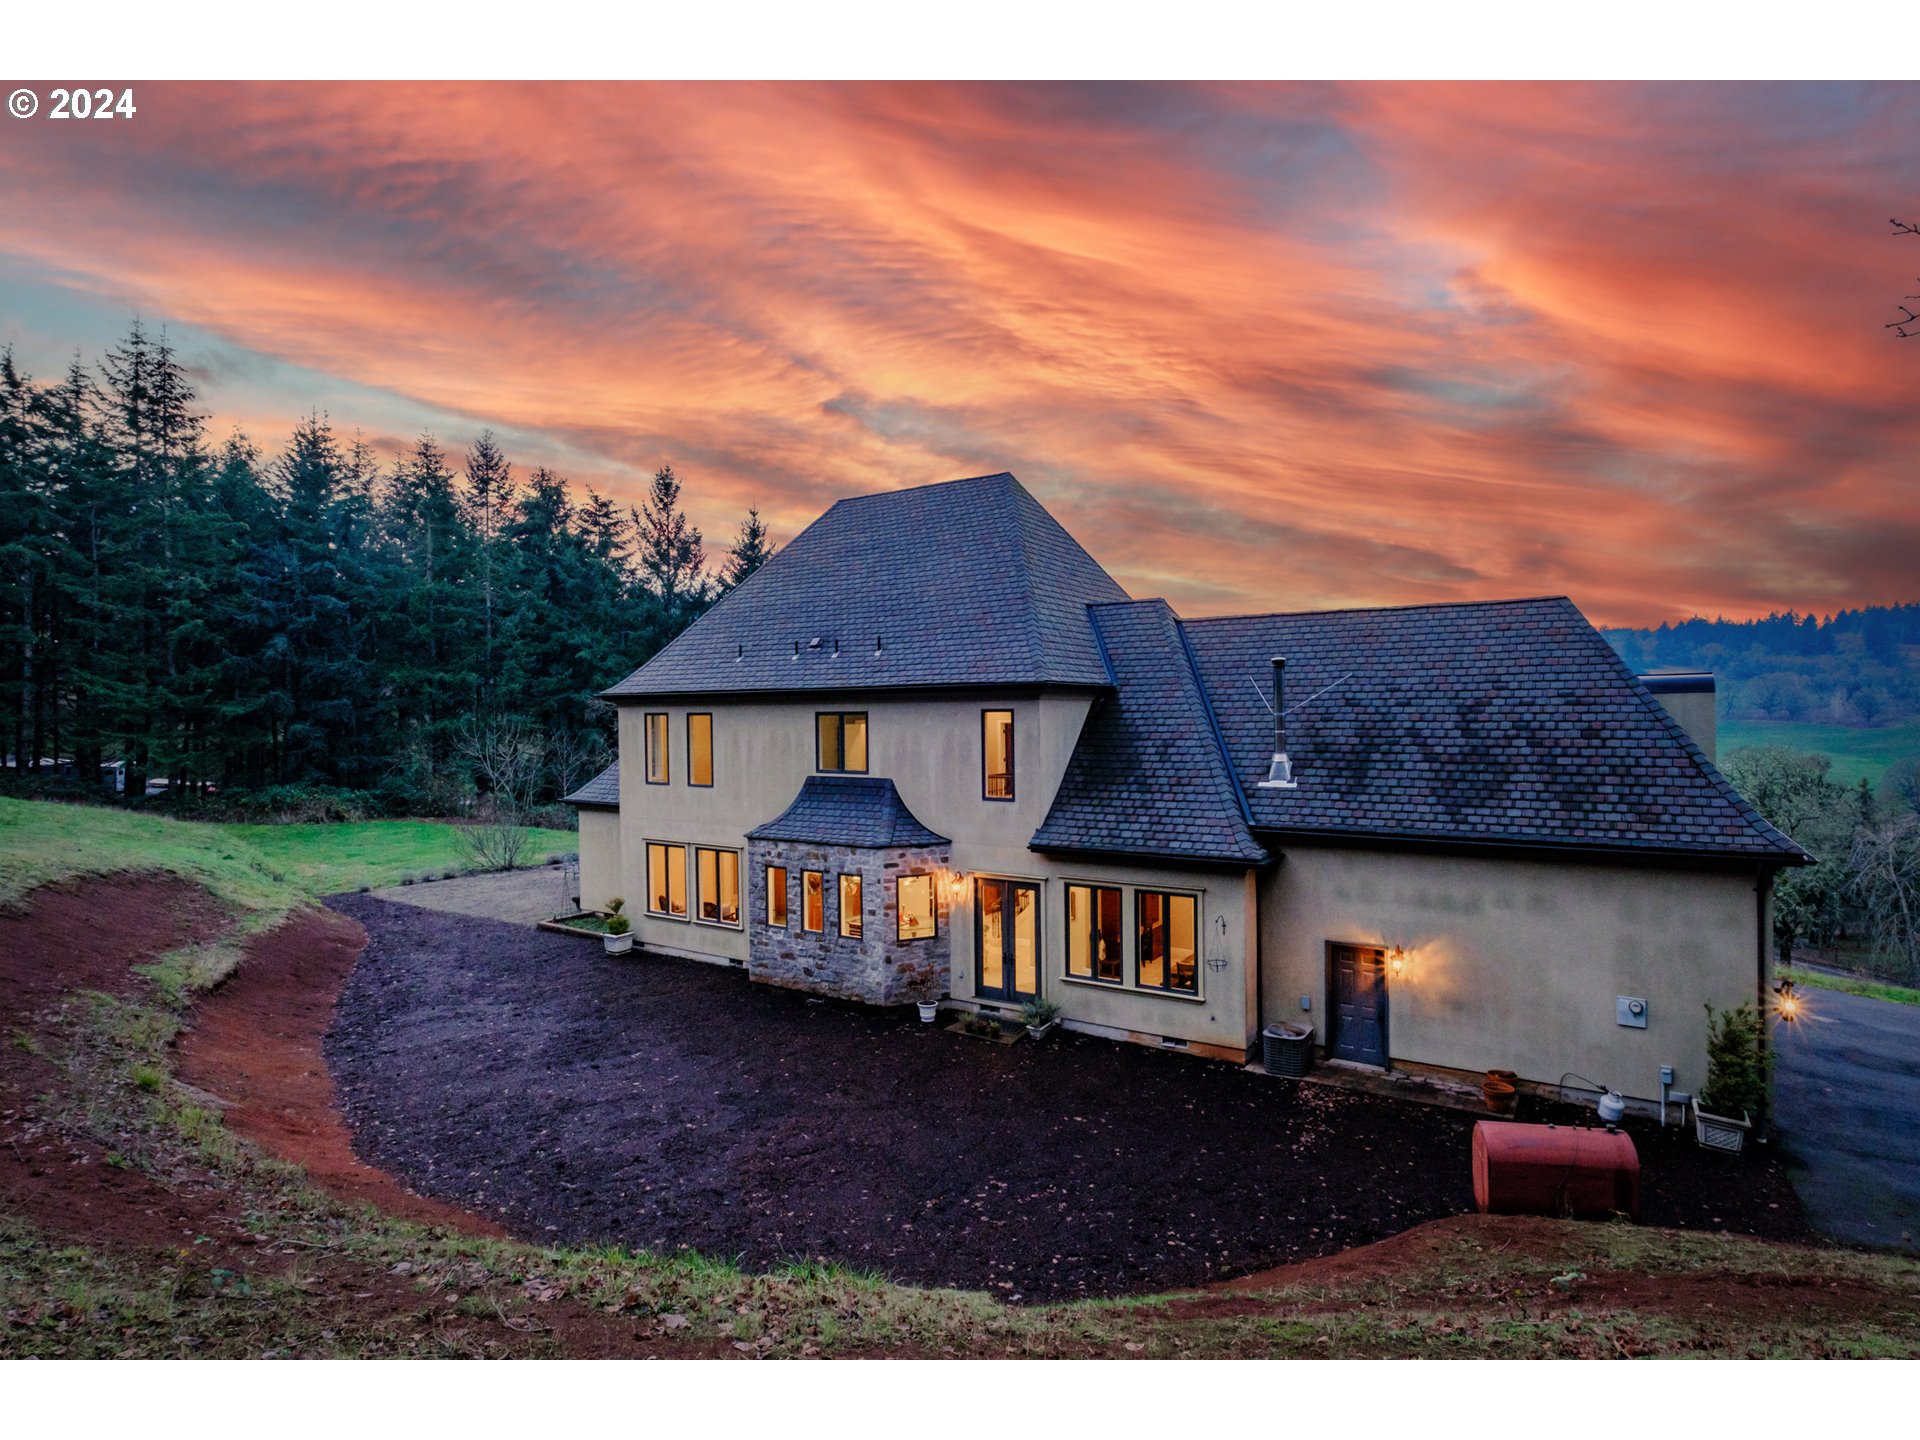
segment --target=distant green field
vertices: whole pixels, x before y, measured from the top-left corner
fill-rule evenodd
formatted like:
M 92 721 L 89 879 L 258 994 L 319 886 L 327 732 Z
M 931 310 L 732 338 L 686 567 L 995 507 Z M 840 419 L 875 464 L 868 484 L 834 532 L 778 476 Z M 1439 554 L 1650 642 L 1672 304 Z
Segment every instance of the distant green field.
M 0 905 L 12 902 L 37 885 L 69 875 L 143 869 L 167 870 L 197 878 L 238 908 L 280 913 L 305 898 L 468 868 L 455 831 L 445 824 L 408 820 L 334 824 L 234 825 L 189 822 L 96 807 L 0 799 Z M 531 830 L 530 863 L 576 849 L 577 837 L 569 831 Z
M 1920 720 L 1878 728 L 1859 728 L 1799 722 L 1762 722 L 1722 720 L 1718 728 L 1718 752 L 1723 757 L 1739 747 L 1770 745 L 1829 756 L 1833 762 L 1832 775 L 1842 783 L 1851 786 L 1863 778 L 1876 786 L 1885 768 L 1897 760 L 1920 755 Z

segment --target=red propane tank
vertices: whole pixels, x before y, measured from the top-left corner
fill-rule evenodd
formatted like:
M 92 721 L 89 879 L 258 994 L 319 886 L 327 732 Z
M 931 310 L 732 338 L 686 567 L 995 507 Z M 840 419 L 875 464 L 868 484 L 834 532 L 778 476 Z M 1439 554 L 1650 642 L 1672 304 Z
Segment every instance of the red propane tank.
M 1627 1134 L 1594 1129 L 1485 1121 L 1475 1125 L 1472 1143 L 1473 1189 L 1480 1212 L 1598 1219 L 1624 1214 L 1637 1221 L 1640 1213 L 1639 1160 L 1635 1146 Z

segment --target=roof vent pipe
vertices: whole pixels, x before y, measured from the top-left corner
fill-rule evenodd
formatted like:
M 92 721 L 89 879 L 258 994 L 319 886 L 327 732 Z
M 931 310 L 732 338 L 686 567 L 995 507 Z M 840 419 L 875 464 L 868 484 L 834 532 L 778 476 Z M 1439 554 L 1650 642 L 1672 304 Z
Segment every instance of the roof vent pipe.
M 1290 760 L 1287 753 L 1284 726 L 1284 657 L 1274 657 L 1271 662 L 1273 679 L 1271 708 L 1274 716 L 1274 748 L 1267 777 L 1259 783 L 1258 788 L 1297 788 L 1297 783 L 1293 778 Z

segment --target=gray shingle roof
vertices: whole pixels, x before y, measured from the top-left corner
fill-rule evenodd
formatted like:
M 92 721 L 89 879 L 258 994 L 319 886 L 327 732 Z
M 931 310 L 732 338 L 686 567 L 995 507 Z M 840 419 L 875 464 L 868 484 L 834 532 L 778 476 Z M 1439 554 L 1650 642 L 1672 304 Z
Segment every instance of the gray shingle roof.
M 655 657 L 605 693 L 608 697 L 931 686 L 1052 684 L 1102 686 L 1108 682 L 1084 611 L 1086 603 L 1125 600 L 1127 595 L 1012 475 L 1005 473 L 841 500 Z
M 922 847 L 949 844 L 948 840 L 925 827 L 908 809 L 889 778 L 814 775 L 807 778 L 795 800 L 780 816 L 749 831 L 747 838 L 840 845 L 870 849 Z
M 617 759 L 598 775 L 564 798 L 562 803 L 601 808 L 619 808 L 619 763 Z
M 1257 830 L 1749 856 L 1795 863 L 1804 852 L 1749 806 L 1569 600 L 1557 598 L 1188 621 L 1185 629 Z M 1259 790 L 1272 748 L 1272 719 L 1258 693 L 1270 689 L 1270 659 L 1286 658 L 1287 740 L 1298 789 Z
M 1112 671 L 1118 693 L 1096 701 L 1048 816 L 1030 843 L 1037 849 L 1099 850 L 1247 864 L 1264 863 L 1268 855 L 1249 832 L 1244 805 L 1225 757 L 1177 619 L 1164 600 L 1095 606 L 1089 612 Z

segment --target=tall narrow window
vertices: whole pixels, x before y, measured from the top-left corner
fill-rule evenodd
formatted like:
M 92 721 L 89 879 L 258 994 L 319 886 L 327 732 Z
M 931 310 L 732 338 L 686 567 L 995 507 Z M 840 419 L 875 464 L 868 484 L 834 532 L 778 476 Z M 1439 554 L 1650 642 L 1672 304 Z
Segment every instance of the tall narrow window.
M 1122 896 L 1118 888 L 1068 885 L 1066 889 L 1067 909 L 1067 972 L 1070 977 L 1116 983 L 1123 981 Z
M 858 875 L 840 875 L 839 880 L 839 933 L 846 938 L 862 938 L 862 878 Z
M 766 873 L 766 922 L 771 928 L 788 929 L 787 869 L 782 866 L 768 866 Z
M 803 874 L 803 930 L 810 933 L 820 933 L 824 931 L 824 873 L 806 870 Z
M 983 796 L 989 800 L 1014 800 L 1014 716 L 1011 710 L 985 710 L 983 714 Z
M 1139 986 L 1197 995 L 1197 902 L 1193 896 L 1141 891 L 1136 896 L 1138 926 L 1136 976 Z
M 709 713 L 690 713 L 687 718 L 688 785 L 707 787 L 713 786 L 713 716 Z
M 901 875 L 896 882 L 897 938 L 902 941 L 930 938 L 936 934 L 935 894 L 933 876 L 923 875 Z
M 651 913 L 677 918 L 687 918 L 687 871 L 685 846 L 650 841 L 646 846 L 648 875 L 648 908 Z
M 707 922 L 729 925 L 739 924 L 739 856 L 737 851 L 696 847 L 696 872 L 698 888 L 698 918 Z
M 646 782 L 652 784 L 669 784 L 669 716 L 664 713 L 649 713 L 645 716 L 646 738 Z
M 817 769 L 824 772 L 866 773 L 868 766 L 868 716 L 863 712 L 823 713 L 817 715 Z

